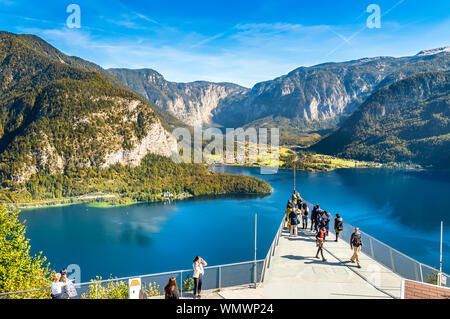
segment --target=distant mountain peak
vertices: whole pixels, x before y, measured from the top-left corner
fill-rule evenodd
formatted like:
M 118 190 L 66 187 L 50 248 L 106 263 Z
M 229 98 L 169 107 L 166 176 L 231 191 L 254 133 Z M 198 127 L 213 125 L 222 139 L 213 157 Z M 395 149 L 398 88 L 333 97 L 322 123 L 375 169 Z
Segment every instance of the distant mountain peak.
M 416 56 L 422 56 L 433 55 L 446 52 L 450 53 L 450 46 L 445 46 L 447 47 L 442 47 L 434 49 L 420 51 Z

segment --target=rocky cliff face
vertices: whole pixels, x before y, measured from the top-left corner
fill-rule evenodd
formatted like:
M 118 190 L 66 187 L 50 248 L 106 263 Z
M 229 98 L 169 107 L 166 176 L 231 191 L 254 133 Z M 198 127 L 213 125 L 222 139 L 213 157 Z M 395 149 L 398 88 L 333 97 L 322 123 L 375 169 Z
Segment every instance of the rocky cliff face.
M 424 51 L 415 56 L 398 58 L 388 57 L 367 58 L 339 63 L 328 63 L 310 67 L 302 67 L 276 79 L 256 84 L 251 90 L 230 84 L 218 84 L 205 82 L 179 83 L 167 82 L 157 71 L 149 70 L 110 69 L 113 74 L 132 89 L 154 102 L 180 119 L 192 125 L 203 123 L 216 123 L 226 127 L 234 127 L 267 124 L 278 125 L 301 128 L 302 131 L 335 128 L 341 120 L 351 115 L 367 97 L 379 88 L 419 72 L 434 71 L 444 71 L 450 69 L 450 53 L 448 48 Z
M 202 81 L 187 83 L 176 83 L 165 80 L 163 76 L 154 70 L 148 69 L 133 70 L 125 69 L 109 69 L 117 78 L 142 96 L 148 99 L 173 115 L 187 124 L 193 126 L 199 125 L 205 123 L 210 125 L 214 111 L 223 100 L 231 97 L 235 98 L 244 95 L 249 90 L 236 84 L 224 83 L 215 83 Z
M 164 127 L 153 106 L 134 93 L 121 88 L 122 84 L 113 75 L 97 66 L 81 59 L 66 56 L 37 37 L 0 32 L 0 118 L 0 180 L 25 181 L 37 172 L 60 173 L 67 169 L 107 167 L 114 164 L 137 166 L 148 153 L 169 156 L 176 150 L 176 140 Z
M 372 160 L 383 162 L 410 162 L 437 167 L 448 168 L 450 164 L 450 72 L 428 72 L 416 74 L 379 89 L 374 93 L 334 132 L 315 145 L 311 149 L 319 152 L 357 159 Z
M 274 80 L 260 83 L 256 85 L 240 100 L 225 100 L 215 111 L 213 120 L 225 126 L 233 126 L 258 124 L 259 120 L 268 118 L 277 119 L 286 119 L 287 125 L 303 125 L 305 130 L 323 128 L 335 128 L 340 119 L 348 116 L 353 113 L 364 100 L 378 88 L 389 84 L 419 72 L 430 71 L 444 71 L 450 69 L 450 53 L 446 50 L 440 50 L 431 54 L 400 58 L 385 57 L 369 58 L 340 63 L 330 63 L 309 67 L 302 67 Z

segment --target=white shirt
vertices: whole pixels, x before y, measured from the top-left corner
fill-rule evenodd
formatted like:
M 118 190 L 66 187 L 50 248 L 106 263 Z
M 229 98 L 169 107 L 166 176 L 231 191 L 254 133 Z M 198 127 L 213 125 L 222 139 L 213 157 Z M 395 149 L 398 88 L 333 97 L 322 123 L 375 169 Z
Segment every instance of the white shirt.
M 201 262 L 194 262 L 193 265 L 194 274 L 193 275 L 194 278 L 198 278 L 199 276 L 204 274 L 204 266 L 206 266 L 207 265 L 205 261 Z
M 62 284 L 64 283 L 60 282 L 52 282 L 51 285 L 52 294 L 55 295 L 62 293 Z

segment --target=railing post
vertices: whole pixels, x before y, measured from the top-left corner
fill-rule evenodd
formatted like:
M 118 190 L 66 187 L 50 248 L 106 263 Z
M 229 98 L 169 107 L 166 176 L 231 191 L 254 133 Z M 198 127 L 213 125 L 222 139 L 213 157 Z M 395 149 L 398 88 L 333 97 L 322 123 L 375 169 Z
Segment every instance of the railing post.
M 281 236 L 282 228 L 283 227 L 280 227 L 277 233 L 277 236 L 276 245 L 279 245 L 279 240 Z
M 418 280 L 419 278 L 418 277 L 417 264 L 418 263 L 414 262 L 414 266 L 415 278 L 416 281 L 420 281 Z
M 273 244 L 272 244 L 269 251 L 268 259 L 268 263 L 267 268 L 268 268 L 270 267 L 272 254 Z
M 422 265 L 421 263 L 419 267 L 420 271 L 420 276 L 421 282 L 424 282 L 423 278 L 423 274 Z
M 371 253 L 372 258 L 374 258 L 374 250 L 373 245 L 372 238 L 368 238 L 371 240 L 369 240 Z
M 180 293 L 180 297 L 183 297 L 183 271 L 181 271 L 180 274 L 180 286 L 181 284 Z
M 219 280 L 218 287 L 220 290 L 222 286 L 221 285 L 221 266 L 219 266 L 218 271 L 219 272 L 218 274 Z
M 256 260 L 253 267 L 254 274 L 253 272 L 254 289 L 255 288 L 257 288 L 257 265 Z
M 395 266 L 393 256 L 393 252 L 391 246 L 390 249 L 390 256 L 392 265 L 392 269 L 395 273 Z
M 264 280 L 267 264 L 267 256 L 266 259 L 264 259 L 262 271 L 260 279 L 260 283 L 264 282 Z

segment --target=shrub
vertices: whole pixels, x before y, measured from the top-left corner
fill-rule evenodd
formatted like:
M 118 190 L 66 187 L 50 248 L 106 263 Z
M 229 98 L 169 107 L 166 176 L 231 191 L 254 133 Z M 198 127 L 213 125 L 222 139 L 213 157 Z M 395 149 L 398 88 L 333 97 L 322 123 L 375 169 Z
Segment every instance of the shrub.
M 194 282 L 193 278 L 190 277 L 190 275 L 187 275 L 186 279 L 183 281 L 182 285 L 183 291 L 188 292 L 193 290 L 194 288 Z

